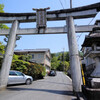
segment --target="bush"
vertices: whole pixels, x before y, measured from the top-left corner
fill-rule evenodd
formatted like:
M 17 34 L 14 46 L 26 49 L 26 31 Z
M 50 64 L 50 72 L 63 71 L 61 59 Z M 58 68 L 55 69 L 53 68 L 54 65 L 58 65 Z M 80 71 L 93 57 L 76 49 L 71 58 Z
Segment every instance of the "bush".
M 46 70 L 44 66 L 37 64 L 30 64 L 29 68 L 28 69 L 28 74 L 32 76 L 33 78 L 38 79 L 42 79 L 46 74 Z
M 14 70 L 21 71 L 21 72 L 31 76 L 35 79 L 39 79 L 43 78 L 46 74 L 46 70 L 44 66 L 37 64 L 31 63 L 21 60 L 13 60 L 11 68 L 11 70 Z
M 30 64 L 31 63 L 21 60 L 13 60 L 11 68 L 11 70 L 15 70 L 20 71 L 26 74 L 27 74 L 28 68 L 28 67 Z

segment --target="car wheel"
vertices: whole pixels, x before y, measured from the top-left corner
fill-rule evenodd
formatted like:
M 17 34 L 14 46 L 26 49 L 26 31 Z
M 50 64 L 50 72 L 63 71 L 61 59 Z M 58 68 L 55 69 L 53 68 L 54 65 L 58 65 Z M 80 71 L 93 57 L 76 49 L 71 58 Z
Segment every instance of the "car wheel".
M 32 84 L 31 83 L 31 79 L 27 79 L 26 81 L 26 85 Z

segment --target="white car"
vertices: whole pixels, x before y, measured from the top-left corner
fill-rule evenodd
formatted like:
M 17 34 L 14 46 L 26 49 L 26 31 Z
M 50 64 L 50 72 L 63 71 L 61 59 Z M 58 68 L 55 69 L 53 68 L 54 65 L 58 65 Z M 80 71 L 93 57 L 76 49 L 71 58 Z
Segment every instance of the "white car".
M 17 84 L 26 83 L 28 85 L 32 83 L 33 79 L 31 76 L 26 75 L 21 72 L 13 70 L 12 69 L 9 73 L 8 81 L 8 85 L 13 84 Z

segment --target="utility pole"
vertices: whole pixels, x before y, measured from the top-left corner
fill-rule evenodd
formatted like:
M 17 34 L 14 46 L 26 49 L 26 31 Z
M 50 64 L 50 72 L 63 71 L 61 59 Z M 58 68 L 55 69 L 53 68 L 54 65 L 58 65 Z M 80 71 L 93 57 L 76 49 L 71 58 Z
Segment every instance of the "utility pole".
M 72 0 L 70 0 L 70 8 L 72 8 Z

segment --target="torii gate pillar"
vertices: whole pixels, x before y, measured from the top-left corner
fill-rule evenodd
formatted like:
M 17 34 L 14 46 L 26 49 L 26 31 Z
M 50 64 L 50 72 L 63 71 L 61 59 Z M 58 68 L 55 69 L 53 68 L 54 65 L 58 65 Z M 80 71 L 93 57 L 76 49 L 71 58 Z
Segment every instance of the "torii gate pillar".
M 16 20 L 12 23 L 12 27 L 9 34 L 9 37 L 6 50 L 4 58 L 2 64 L 0 75 L 0 89 L 6 88 L 8 80 L 9 72 L 11 66 L 13 55 L 15 44 L 16 40 L 16 36 L 18 25 L 18 21 Z
M 81 72 L 80 64 L 78 51 L 77 40 L 76 39 L 75 28 L 73 18 L 72 16 L 69 16 L 66 21 L 67 25 L 68 33 L 68 37 L 69 51 L 70 62 L 71 70 L 71 74 L 72 80 L 73 90 L 76 92 L 81 92 L 81 87 L 82 83 Z

